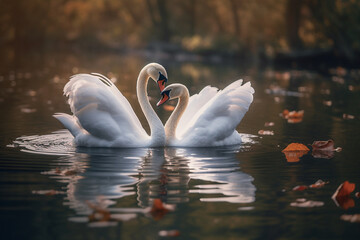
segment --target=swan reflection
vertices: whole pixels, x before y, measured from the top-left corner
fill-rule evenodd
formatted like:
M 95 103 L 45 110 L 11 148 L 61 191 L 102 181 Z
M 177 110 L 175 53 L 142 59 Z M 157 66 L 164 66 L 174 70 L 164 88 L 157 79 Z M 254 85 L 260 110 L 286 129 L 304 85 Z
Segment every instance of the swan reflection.
M 71 148 L 65 136 L 63 136 L 64 141 L 54 145 L 48 144 L 51 139 L 51 135 L 23 137 L 14 142 L 24 150 L 36 153 L 48 152 L 52 154 L 56 152 L 63 153 L 55 162 L 52 170 L 45 173 L 59 181 L 68 184 L 62 190 L 66 190 L 65 204 L 76 211 L 80 215 L 88 214 L 92 212 L 89 202 L 101 204 L 105 208 L 111 206 L 110 211 L 123 212 L 141 213 L 153 203 L 154 199 L 160 198 L 164 203 L 175 204 L 189 201 L 189 196 L 198 197 L 200 201 L 205 202 L 251 203 L 255 201 L 256 188 L 253 184 L 253 177 L 241 171 L 238 154 L 242 147 L 190 148 L 141 148 L 119 149 L 97 148 Z M 61 132 L 56 132 L 55 136 L 58 140 L 60 135 L 69 133 Z M 132 208 L 114 208 L 120 206 L 132 206 Z

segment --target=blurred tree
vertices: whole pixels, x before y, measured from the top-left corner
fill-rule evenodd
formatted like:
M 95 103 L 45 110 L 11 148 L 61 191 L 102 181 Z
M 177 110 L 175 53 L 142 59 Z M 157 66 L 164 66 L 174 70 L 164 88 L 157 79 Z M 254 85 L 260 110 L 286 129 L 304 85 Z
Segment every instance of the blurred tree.
M 303 0 L 287 0 L 286 7 L 286 14 L 287 38 L 288 44 L 291 49 L 299 50 L 302 46 L 302 44 L 301 40 L 299 36 L 299 32 L 301 17 L 301 9 Z
M 273 56 L 277 51 L 290 50 L 319 49 L 324 48 L 329 49 L 334 48 L 341 55 L 353 60 L 360 48 L 360 0 L 255 0 L 249 1 L 239 0 L 76 0 L 0 0 L 0 45 L 11 44 L 18 46 L 28 45 L 33 47 L 46 46 L 70 45 L 80 47 L 84 46 L 120 48 L 135 47 L 144 47 L 154 42 L 160 47 L 177 45 L 191 51 L 204 52 L 219 52 L 234 55 L 238 53 L 245 53 L 249 56 L 256 56 L 264 53 L 269 56 Z

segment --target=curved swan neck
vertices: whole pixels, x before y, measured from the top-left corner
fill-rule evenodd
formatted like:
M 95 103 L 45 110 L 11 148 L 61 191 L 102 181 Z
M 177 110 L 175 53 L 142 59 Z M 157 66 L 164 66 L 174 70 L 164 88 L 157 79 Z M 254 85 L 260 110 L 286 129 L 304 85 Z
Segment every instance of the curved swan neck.
M 151 141 L 150 145 L 154 147 L 163 146 L 165 142 L 165 133 L 163 125 L 161 121 L 155 112 L 150 103 L 148 99 L 147 88 L 147 86 L 149 78 L 149 74 L 147 72 L 147 68 L 149 67 L 146 67 L 141 70 L 137 82 L 137 94 L 139 103 L 144 114 L 149 124 L 150 128 L 150 133 Z
M 181 117 L 185 111 L 189 101 L 189 93 L 187 89 L 188 88 L 182 88 L 182 90 L 177 104 L 176 107 L 171 115 L 165 125 L 165 130 L 167 141 L 171 140 L 176 138 L 176 129 Z

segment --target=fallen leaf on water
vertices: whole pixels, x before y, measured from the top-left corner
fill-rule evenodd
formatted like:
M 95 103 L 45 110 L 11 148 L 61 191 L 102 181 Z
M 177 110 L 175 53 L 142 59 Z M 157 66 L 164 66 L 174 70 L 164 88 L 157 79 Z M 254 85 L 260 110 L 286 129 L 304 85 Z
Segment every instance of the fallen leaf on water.
M 171 105 L 165 104 L 164 106 L 163 104 L 163 109 L 167 111 L 172 111 L 176 108 L 175 107 Z
M 312 184 L 308 187 L 313 188 L 320 188 L 324 186 L 330 182 L 326 182 L 320 179 L 318 180 L 313 184 Z
M 316 207 L 320 207 L 324 205 L 324 202 L 318 201 L 307 200 L 302 198 L 303 199 L 297 199 L 296 202 L 294 202 L 290 203 L 290 206 L 296 207 L 309 208 Z
M 298 185 L 300 186 L 296 186 L 291 190 L 296 191 L 302 191 L 308 188 L 307 186 L 303 185 Z
M 347 181 L 343 182 L 345 183 L 340 184 L 338 188 L 334 194 L 333 194 L 332 198 L 343 197 L 349 196 L 355 189 L 355 184 Z
M 180 236 L 180 232 L 177 230 L 163 230 L 159 231 L 159 236 L 164 237 L 175 237 Z
M 276 124 L 273 122 L 265 122 L 264 126 L 267 127 L 273 126 Z
M 331 151 L 334 151 L 334 141 L 332 140 L 328 140 L 326 141 L 314 141 L 312 144 L 313 151 L 314 150 Z
M 343 182 L 345 183 L 340 184 L 340 185 L 333 195 L 332 198 L 336 205 L 346 210 L 347 209 L 355 206 L 355 203 L 353 199 L 351 197 L 350 199 L 350 194 L 354 191 L 355 187 L 355 184 L 347 181 Z
M 51 189 L 52 190 L 35 190 L 31 192 L 34 194 L 38 194 L 42 195 L 51 196 L 61 194 L 65 194 L 65 192 L 61 191 L 59 191 Z
M 159 220 L 167 214 L 170 210 L 174 210 L 174 208 L 172 205 L 166 204 L 161 201 L 161 199 L 154 199 L 152 208 L 151 208 L 150 212 L 153 217 L 155 220 Z
M 330 139 L 331 140 L 323 141 L 314 141 L 312 144 L 312 154 L 314 158 L 322 158 L 329 159 L 333 157 L 334 155 L 334 151 L 340 150 L 341 152 L 341 148 L 334 148 L 334 141 Z
M 360 198 L 360 192 L 356 192 L 355 195 L 357 198 Z
M 303 119 L 304 114 L 304 110 L 296 111 L 290 111 L 286 109 L 284 111 L 283 109 L 282 116 L 283 118 L 287 119 L 288 123 L 298 123 L 302 121 Z
M 349 114 L 345 114 L 344 112 L 343 117 L 343 119 L 350 120 L 351 120 L 355 119 L 355 116 Z
M 305 145 L 298 143 L 291 143 L 283 150 L 282 151 L 285 155 L 286 158 L 288 162 L 296 162 L 300 161 L 300 157 L 308 153 L 309 149 Z
M 274 131 L 266 130 L 259 130 L 258 133 L 260 135 L 274 135 Z
M 341 216 L 340 219 L 346 221 L 348 221 L 352 223 L 356 222 L 360 222 L 360 214 L 355 214 L 351 215 L 345 214 Z

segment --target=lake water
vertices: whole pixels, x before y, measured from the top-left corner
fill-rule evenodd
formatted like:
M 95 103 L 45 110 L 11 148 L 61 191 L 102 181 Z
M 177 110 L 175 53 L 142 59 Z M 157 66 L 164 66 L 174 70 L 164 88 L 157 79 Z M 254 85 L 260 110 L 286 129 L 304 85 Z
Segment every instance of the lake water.
M 238 63 L 223 63 L 216 58 L 208 62 L 185 61 L 180 55 L 175 58 L 160 54 L 136 54 L 132 55 L 92 53 L 19 54 L 10 51 L 3 57 L 0 69 L 0 107 L 1 113 L 0 140 L 0 228 L 3 239 L 161 239 L 167 234 L 180 236 L 167 236 L 176 239 L 359 239 L 360 233 L 359 223 L 346 222 L 347 215 L 360 214 L 360 199 L 353 194 L 360 191 L 360 135 L 360 69 L 322 69 L 318 70 L 259 68 Z M 148 126 L 137 102 L 135 91 L 137 74 L 145 64 L 153 61 L 163 64 L 168 71 L 169 83 L 180 82 L 188 86 L 191 94 L 198 93 L 206 84 L 223 88 L 239 77 L 251 82 L 255 90 L 254 101 L 238 128 L 243 135 L 243 145 L 214 148 L 91 149 L 73 147 L 71 136 L 52 115 L 57 112 L 71 113 L 61 90 L 72 74 L 83 72 L 99 72 L 110 77 L 132 105 L 147 130 Z M 313 141 L 334 139 L 335 147 L 341 147 L 343 151 L 322 155 L 307 153 L 297 161 L 288 161 L 281 151 L 290 143 L 301 143 L 309 147 Z M 337 204 L 330 198 L 343 181 L 349 181 L 357 185 L 345 203 Z M 279 115 L 284 109 L 305 111 L 298 123 L 290 123 Z M 308 186 L 320 179 L 328 183 L 320 188 L 309 188 L 302 191 L 292 191 L 295 186 Z M 158 88 L 149 81 L 149 96 L 153 106 L 158 100 Z M 167 210 L 152 211 L 153 202 L 159 199 L 166 205 Z M 171 112 L 155 107 L 160 117 L 164 123 Z M 260 135 L 258 130 L 263 130 L 272 135 Z

